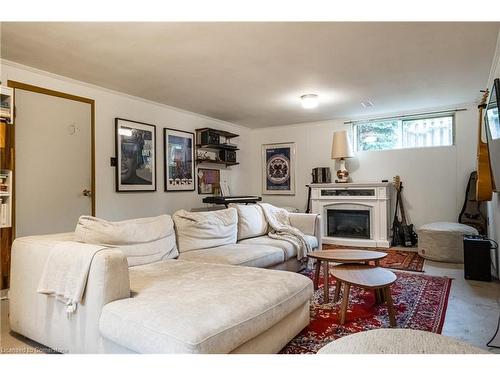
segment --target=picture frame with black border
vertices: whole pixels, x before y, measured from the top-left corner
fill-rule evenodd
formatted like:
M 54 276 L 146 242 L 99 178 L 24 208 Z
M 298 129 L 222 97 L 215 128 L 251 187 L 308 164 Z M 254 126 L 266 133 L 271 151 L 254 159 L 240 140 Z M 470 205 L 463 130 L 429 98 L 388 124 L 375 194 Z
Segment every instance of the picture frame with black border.
M 267 195 L 295 195 L 295 172 L 296 146 L 294 142 L 285 143 L 263 144 L 262 147 L 262 194 Z
M 163 128 L 163 152 L 164 174 L 164 192 L 170 192 L 195 191 L 195 182 L 196 184 L 194 158 L 195 136 L 193 132 L 186 131 L 170 128 Z
M 121 118 L 115 118 L 115 156 L 116 160 L 115 175 L 115 186 L 116 192 L 152 192 L 156 191 L 156 126 L 152 124 Z

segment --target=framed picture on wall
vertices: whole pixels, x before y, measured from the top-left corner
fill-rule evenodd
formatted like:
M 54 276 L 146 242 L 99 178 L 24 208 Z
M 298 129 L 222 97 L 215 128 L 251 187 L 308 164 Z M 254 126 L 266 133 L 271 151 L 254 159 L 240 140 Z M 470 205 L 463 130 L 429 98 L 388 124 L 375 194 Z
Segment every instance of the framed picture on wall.
M 262 189 L 262 193 L 265 194 L 295 195 L 295 153 L 296 155 L 295 143 L 279 143 L 275 144 L 266 144 L 262 146 L 262 180 L 263 184 Z
M 165 191 L 195 191 L 194 161 L 194 133 L 187 132 L 168 128 L 164 128 L 163 132 L 164 152 L 164 171 Z
M 210 169 L 198 168 L 198 194 L 203 194 L 220 195 L 220 170 L 216 169 Z
M 139 192 L 156 191 L 156 129 L 155 125 L 119 118 L 115 118 L 115 140 L 116 170 L 115 174 L 116 178 L 116 192 Z

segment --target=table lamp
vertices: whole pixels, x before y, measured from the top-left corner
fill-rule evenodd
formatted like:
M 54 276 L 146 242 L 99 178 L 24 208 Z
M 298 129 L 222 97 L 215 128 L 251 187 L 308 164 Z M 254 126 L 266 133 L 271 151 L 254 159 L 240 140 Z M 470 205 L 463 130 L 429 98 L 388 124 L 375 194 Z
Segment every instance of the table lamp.
M 346 167 L 345 163 L 345 159 L 354 157 L 350 143 L 347 131 L 345 130 L 334 132 L 332 144 L 332 150 L 331 159 L 340 161 L 340 166 L 337 173 L 338 180 L 335 181 L 338 183 L 347 183 L 349 179 L 349 173 Z

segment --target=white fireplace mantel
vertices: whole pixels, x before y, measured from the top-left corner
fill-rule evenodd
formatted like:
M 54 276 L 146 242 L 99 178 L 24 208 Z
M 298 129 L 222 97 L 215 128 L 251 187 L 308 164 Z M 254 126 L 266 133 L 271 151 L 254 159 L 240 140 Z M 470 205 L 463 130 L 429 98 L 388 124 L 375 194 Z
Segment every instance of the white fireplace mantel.
M 341 183 L 319 184 L 310 184 L 311 190 L 311 202 L 312 212 L 322 216 L 323 228 L 323 242 L 329 244 L 366 247 L 390 247 L 390 220 L 391 198 L 394 188 L 392 184 L 388 182 L 362 182 L 360 183 Z M 329 224 L 327 214 L 328 210 L 361 210 L 369 212 L 369 238 L 342 237 L 329 235 Z

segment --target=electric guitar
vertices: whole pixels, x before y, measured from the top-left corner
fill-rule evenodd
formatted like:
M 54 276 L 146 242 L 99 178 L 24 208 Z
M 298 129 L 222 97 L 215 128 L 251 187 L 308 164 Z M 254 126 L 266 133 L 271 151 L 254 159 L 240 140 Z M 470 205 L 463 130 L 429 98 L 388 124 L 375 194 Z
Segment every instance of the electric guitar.
M 494 187 L 491 170 L 489 151 L 487 142 L 483 142 L 482 138 L 483 128 L 483 111 L 486 106 L 486 104 L 489 92 L 487 88 L 484 92 L 480 103 L 478 106 L 479 111 L 478 132 L 477 164 L 476 201 L 491 201 Z
M 413 224 L 408 224 L 407 222 L 402 196 L 402 191 L 403 187 L 402 182 L 399 176 L 394 176 L 393 183 L 397 191 L 397 197 L 396 206 L 393 225 L 393 246 L 395 246 L 395 243 L 408 247 L 414 246 L 417 242 L 417 235 L 414 229 Z M 398 213 L 398 206 L 401 213 L 401 221 L 399 221 L 397 213 Z

